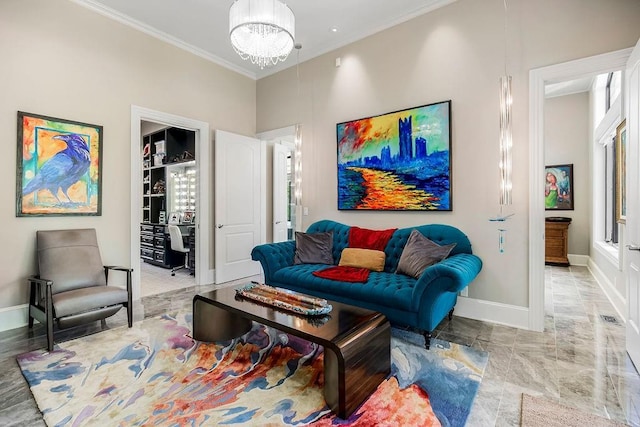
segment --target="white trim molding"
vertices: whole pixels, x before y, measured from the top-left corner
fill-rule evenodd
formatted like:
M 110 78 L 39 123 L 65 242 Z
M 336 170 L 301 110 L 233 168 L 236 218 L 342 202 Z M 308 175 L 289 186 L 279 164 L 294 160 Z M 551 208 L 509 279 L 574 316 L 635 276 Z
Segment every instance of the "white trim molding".
M 622 322 L 626 323 L 627 304 L 625 296 L 618 291 L 615 286 L 598 266 L 597 264 L 590 260 L 588 266 L 588 267 L 599 286 L 613 306 Z
M 495 323 L 522 329 L 529 329 L 529 310 L 525 307 L 511 305 L 472 298 L 458 297 L 454 312 L 455 315 L 471 319 Z
M 22 304 L 22 305 L 0 308 L 0 332 L 17 328 L 25 326 L 28 324 L 28 304 Z
M 544 327 L 544 224 L 545 212 L 543 202 L 544 198 L 543 194 L 544 188 L 540 184 L 544 179 L 544 93 L 545 85 L 549 83 L 555 83 L 594 76 L 625 68 L 632 48 L 621 50 L 531 70 L 529 76 L 529 238 L 529 329 L 536 331 L 543 331 Z
M 568 254 L 567 257 L 571 266 L 587 266 L 590 261 L 590 257 L 588 255 Z

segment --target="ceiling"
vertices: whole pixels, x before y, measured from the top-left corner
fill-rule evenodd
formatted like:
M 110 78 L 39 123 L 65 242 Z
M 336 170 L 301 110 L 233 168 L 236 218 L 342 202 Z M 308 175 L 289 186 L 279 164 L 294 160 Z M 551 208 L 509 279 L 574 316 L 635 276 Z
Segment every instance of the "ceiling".
M 545 85 L 545 97 L 550 98 L 590 91 L 595 77 L 587 77 L 585 78 L 562 82 L 549 84 Z
M 259 79 L 296 64 L 298 54 L 300 63 L 305 61 L 456 1 L 451 0 L 286 0 L 296 17 L 296 43 L 302 44 L 302 49 L 292 52 L 284 63 L 263 70 L 247 61 L 242 60 L 230 45 L 228 34 L 228 13 L 233 0 L 71 0 L 97 12 L 233 70 L 255 79 Z

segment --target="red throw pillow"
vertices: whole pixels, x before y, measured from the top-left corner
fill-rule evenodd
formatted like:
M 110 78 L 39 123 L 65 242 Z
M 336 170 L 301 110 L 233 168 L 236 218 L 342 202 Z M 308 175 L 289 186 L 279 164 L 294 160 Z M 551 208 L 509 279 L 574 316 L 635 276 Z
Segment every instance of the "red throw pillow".
M 371 249 L 373 250 L 384 251 L 388 242 L 397 228 L 382 230 L 373 230 L 360 228 L 355 226 L 350 228 L 349 235 L 348 247 L 353 248 Z

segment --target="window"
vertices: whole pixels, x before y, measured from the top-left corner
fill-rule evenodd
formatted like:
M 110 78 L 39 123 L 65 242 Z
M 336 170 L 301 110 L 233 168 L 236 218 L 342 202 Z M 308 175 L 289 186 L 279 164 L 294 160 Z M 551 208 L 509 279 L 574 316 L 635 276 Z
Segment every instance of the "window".
M 597 125 L 594 132 L 595 142 L 593 154 L 594 191 L 593 195 L 596 208 L 593 218 L 595 240 L 613 247 L 617 248 L 619 240 L 619 226 L 616 220 L 616 188 L 615 184 L 616 170 L 616 148 L 615 133 L 622 116 L 622 71 L 617 71 L 598 76 L 594 85 L 592 95 L 594 121 Z
M 608 74 L 606 87 L 605 92 L 605 111 L 608 111 L 613 103 L 617 98 L 620 94 L 621 90 L 621 71 L 617 71 Z
M 604 239 L 607 243 L 617 245 L 618 241 L 618 225 L 616 221 L 616 188 L 615 184 L 616 170 L 616 160 L 615 137 L 604 146 L 604 164 L 605 175 L 604 183 L 605 189 L 604 218 L 605 222 L 604 227 L 605 232 Z

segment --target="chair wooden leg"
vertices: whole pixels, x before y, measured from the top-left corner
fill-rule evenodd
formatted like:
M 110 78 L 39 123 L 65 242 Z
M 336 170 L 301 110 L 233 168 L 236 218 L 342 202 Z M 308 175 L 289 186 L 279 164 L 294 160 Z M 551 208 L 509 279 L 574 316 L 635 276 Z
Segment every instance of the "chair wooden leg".
M 102 318 L 104 319 L 101 319 L 101 327 L 102 329 L 106 329 L 107 327 L 106 319 Z
M 454 309 L 452 308 L 448 314 L 448 320 L 451 321 L 453 317 L 453 315 Z
M 35 306 L 36 298 L 36 293 L 38 289 L 36 285 L 37 284 L 32 281 L 30 283 L 29 310 L 29 318 L 28 325 L 29 329 L 32 329 L 34 324 L 34 318 L 31 314 L 32 305 L 33 306 Z
M 127 311 L 128 323 L 128 327 L 130 328 L 132 327 L 133 319 L 132 304 L 130 303 L 128 304 L 127 305 Z
M 48 351 L 53 351 L 54 344 L 53 333 L 53 327 L 52 323 L 48 323 L 47 328 L 47 347 Z
M 128 294 L 127 307 L 128 327 L 131 328 L 133 321 L 133 310 L 132 287 L 132 270 L 127 271 L 127 290 Z
M 48 351 L 53 351 L 54 344 L 53 327 L 53 312 L 52 291 L 50 286 L 47 286 L 46 292 L 45 311 L 46 322 L 47 334 L 47 347 Z

